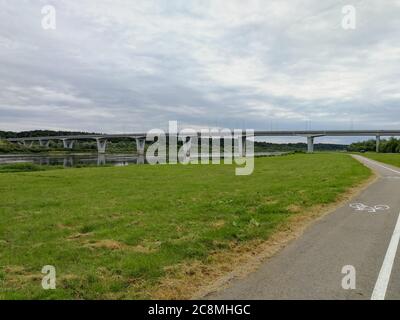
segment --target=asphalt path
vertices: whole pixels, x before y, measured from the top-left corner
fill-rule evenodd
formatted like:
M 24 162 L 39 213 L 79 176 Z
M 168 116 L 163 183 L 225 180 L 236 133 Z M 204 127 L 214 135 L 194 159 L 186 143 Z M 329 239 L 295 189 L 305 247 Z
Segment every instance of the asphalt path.
M 307 228 L 303 235 L 285 247 L 282 251 L 266 261 L 254 272 L 242 279 L 233 279 L 226 288 L 207 296 L 208 299 L 373 299 L 377 300 L 388 299 L 400 299 L 400 250 L 398 246 L 400 235 L 400 168 L 378 162 L 356 155 L 355 158 L 378 173 L 378 179 L 364 190 L 360 194 Z

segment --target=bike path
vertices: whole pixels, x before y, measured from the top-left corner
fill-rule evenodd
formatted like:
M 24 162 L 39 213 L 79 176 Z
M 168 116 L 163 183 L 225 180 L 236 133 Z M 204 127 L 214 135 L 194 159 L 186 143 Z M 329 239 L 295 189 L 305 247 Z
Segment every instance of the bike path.
M 207 296 L 208 299 L 372 299 L 400 299 L 400 254 L 397 247 L 400 230 L 399 214 L 400 210 L 400 169 L 359 156 L 353 156 L 358 160 L 374 170 L 380 177 L 357 196 L 309 227 L 301 237 L 291 243 L 280 252 L 263 263 L 258 270 L 242 279 L 233 279 L 226 288 Z M 355 289 L 348 288 L 350 282 L 342 283 L 345 276 L 347 280 L 354 272 L 348 270 L 355 270 Z

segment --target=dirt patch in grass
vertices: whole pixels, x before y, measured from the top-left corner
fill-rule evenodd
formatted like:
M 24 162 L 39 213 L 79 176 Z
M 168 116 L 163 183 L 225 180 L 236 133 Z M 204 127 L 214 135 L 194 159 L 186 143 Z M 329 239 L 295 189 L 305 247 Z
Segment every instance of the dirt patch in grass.
M 222 228 L 225 224 L 225 221 L 223 220 L 218 220 L 213 222 L 212 221 L 211 225 L 213 228 L 218 229 Z
M 58 228 L 64 230 L 69 230 L 73 229 L 73 227 L 63 224 L 60 223 L 55 226 Z
M 356 196 L 377 180 L 377 176 L 374 171 L 371 177 L 357 186 L 349 189 L 337 199 L 337 201 L 328 205 L 321 205 L 315 206 L 305 212 L 302 208 L 287 208 L 291 211 L 295 209 L 297 213 L 292 216 L 275 231 L 266 241 L 258 240 L 250 241 L 244 244 L 231 243 L 228 250 L 216 252 L 209 257 L 206 263 L 197 261 L 190 263 L 184 263 L 166 268 L 165 269 L 167 276 L 162 279 L 157 287 L 157 290 L 151 293 L 152 299 L 198 299 L 225 288 L 232 279 L 237 278 L 241 278 L 256 270 L 264 260 L 272 257 L 286 246 L 292 241 L 302 235 L 306 228 L 326 215 L 332 212 L 339 207 L 352 198 Z
M 95 242 L 91 242 L 84 245 L 87 247 L 92 248 L 101 248 L 113 250 L 118 250 L 123 249 L 127 246 L 126 245 L 120 242 L 114 240 L 104 239 L 105 240 L 100 240 Z
M 31 272 L 28 270 L 24 268 L 26 267 L 15 265 L 11 265 L 13 266 L 6 266 L 3 270 L 5 275 L 5 281 L 6 281 L 15 285 L 21 285 L 27 282 L 38 281 L 39 286 L 40 282 L 44 275 L 39 272 Z
M 301 206 L 293 204 L 290 205 L 286 208 L 289 212 L 294 213 L 299 213 L 304 209 Z
M 264 204 L 270 205 L 277 204 L 278 202 L 278 200 L 272 197 L 265 197 L 262 202 Z
M 75 234 L 74 234 L 70 236 L 67 237 L 67 240 L 74 240 L 89 236 L 92 234 L 90 233 L 77 233 Z
M 85 243 L 84 246 L 89 248 L 91 249 L 95 249 L 99 248 L 113 250 L 126 250 L 139 253 L 152 253 L 158 251 L 159 245 L 161 245 L 155 242 L 153 243 L 148 242 L 150 243 L 145 242 L 142 244 L 137 245 L 133 246 L 114 240 L 108 239 L 103 239 L 101 240 L 93 241 Z
M 158 249 L 157 248 L 153 248 L 146 246 L 140 245 L 136 245 L 138 246 L 131 247 L 131 250 L 135 251 L 133 252 L 146 253 L 152 253 L 158 251 Z
M 7 266 L 4 268 L 4 272 L 7 274 L 23 274 L 25 272 L 25 268 L 22 266 L 16 266 L 10 265 L 12 266 Z

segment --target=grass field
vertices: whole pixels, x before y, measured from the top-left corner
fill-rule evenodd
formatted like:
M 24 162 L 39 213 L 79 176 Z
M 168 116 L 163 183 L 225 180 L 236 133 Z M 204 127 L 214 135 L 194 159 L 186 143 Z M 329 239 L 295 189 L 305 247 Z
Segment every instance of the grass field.
M 387 153 L 366 153 L 362 154 L 362 155 L 367 157 L 373 160 L 379 161 L 385 163 L 399 167 L 400 167 L 400 152 L 399 154 Z
M 276 228 L 291 216 L 304 212 L 313 206 L 332 202 L 349 188 L 370 176 L 370 171 L 346 154 L 299 154 L 277 157 L 256 159 L 254 173 L 249 176 L 235 176 L 233 165 L 173 165 L 88 168 L 12 173 L 0 173 L 0 299 L 28 298 L 45 299 L 150 298 L 169 268 L 195 261 L 207 263 L 210 253 L 228 250 L 231 243 L 242 243 L 255 239 L 267 239 Z M 44 265 L 54 265 L 57 272 L 57 290 L 43 290 L 41 286 L 41 270 Z
M 13 164 L 6 164 L 0 165 L 0 173 L 9 173 L 24 172 L 43 171 L 50 170 L 61 169 L 64 167 L 58 166 L 44 166 L 38 165 L 31 163 L 17 163 Z

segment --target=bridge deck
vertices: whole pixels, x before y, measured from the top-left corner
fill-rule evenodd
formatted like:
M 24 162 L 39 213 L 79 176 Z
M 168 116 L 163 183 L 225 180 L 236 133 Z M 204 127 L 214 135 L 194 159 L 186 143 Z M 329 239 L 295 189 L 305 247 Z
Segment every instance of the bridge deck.
M 258 131 L 254 131 L 254 136 L 316 136 L 314 137 L 323 136 L 400 136 L 400 130 L 315 130 L 293 131 Z M 72 140 L 95 139 L 131 138 L 142 138 L 146 136 L 146 133 L 128 133 L 126 134 L 113 134 L 79 135 L 57 136 L 30 137 L 18 138 L 12 138 L 6 139 L 11 142 L 26 141 L 51 140 L 62 140 L 67 139 Z M 196 134 L 200 136 L 200 131 Z M 170 134 L 166 134 L 167 137 Z

